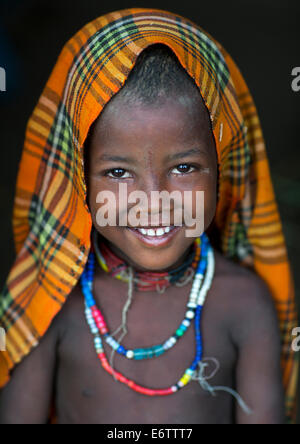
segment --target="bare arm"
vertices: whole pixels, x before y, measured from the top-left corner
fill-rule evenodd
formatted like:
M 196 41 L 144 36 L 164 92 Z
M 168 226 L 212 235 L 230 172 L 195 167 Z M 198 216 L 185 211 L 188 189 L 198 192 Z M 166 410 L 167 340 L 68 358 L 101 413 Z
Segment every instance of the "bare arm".
M 56 322 L 54 321 L 39 344 L 14 370 L 10 382 L 0 391 L 0 424 L 43 424 L 47 423 L 53 390 L 57 337 L 57 333 Z
M 237 391 L 254 412 L 249 416 L 238 407 L 236 413 L 236 423 L 241 424 L 284 424 L 284 396 L 280 360 L 280 337 L 278 319 L 272 298 L 265 283 L 255 276 L 253 279 L 246 279 L 244 291 L 238 304 L 238 322 L 234 324 L 233 338 L 238 350 L 238 362 L 236 374 Z

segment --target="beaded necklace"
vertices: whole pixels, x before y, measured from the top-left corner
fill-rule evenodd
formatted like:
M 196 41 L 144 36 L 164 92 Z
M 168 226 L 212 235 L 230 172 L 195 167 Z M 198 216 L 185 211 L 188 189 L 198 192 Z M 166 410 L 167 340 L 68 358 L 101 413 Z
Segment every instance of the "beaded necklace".
M 180 326 L 172 337 L 171 337 L 163 344 L 147 348 L 131 350 L 126 350 L 120 343 L 128 331 L 126 323 L 127 313 L 131 304 L 133 295 L 133 284 L 136 284 L 137 289 L 144 291 L 151 291 L 156 290 L 162 294 L 171 284 L 178 286 L 182 286 L 188 283 L 194 276 L 194 269 L 196 268 L 200 258 L 201 248 L 200 250 L 201 240 L 199 237 L 194 243 L 194 249 L 190 253 L 181 266 L 170 272 L 159 273 L 137 272 L 133 277 L 133 269 L 123 261 L 112 253 L 110 249 L 105 245 L 103 241 L 99 243 L 96 229 L 93 235 L 93 248 L 97 259 L 101 267 L 115 277 L 124 281 L 128 282 L 128 298 L 122 312 L 122 324 L 114 333 L 109 333 L 102 315 L 98 310 L 97 315 L 101 324 L 105 342 L 111 347 L 110 365 L 113 367 L 113 361 L 115 352 L 123 355 L 127 358 L 136 360 L 147 359 L 161 355 L 174 346 L 179 338 L 184 334 L 191 324 L 191 318 L 184 319 Z M 117 341 L 114 337 L 121 328 L 123 332 Z M 206 261 L 206 255 L 204 255 L 202 260 Z M 95 303 L 95 312 L 97 308 Z M 191 315 L 190 311 L 187 316 Z
M 195 322 L 196 354 L 195 358 L 191 365 L 177 383 L 171 387 L 164 389 L 150 389 L 139 385 L 113 369 L 107 360 L 103 346 L 101 336 L 108 333 L 104 319 L 100 311 L 96 306 L 92 293 L 95 265 L 95 256 L 93 251 L 91 251 L 86 268 L 81 278 L 82 290 L 85 298 L 86 308 L 85 312 L 87 321 L 94 336 L 94 343 L 97 355 L 104 369 L 118 380 L 137 392 L 150 396 L 161 395 L 168 395 L 177 391 L 186 385 L 195 375 L 196 370 L 198 366 L 202 361 L 203 354 L 202 339 L 200 325 L 202 310 L 207 294 L 212 282 L 214 273 L 214 257 L 213 250 L 209 243 L 208 239 L 204 233 L 202 236 L 202 249 L 201 260 L 199 260 L 194 280 L 185 320 L 190 322 L 193 318 Z M 150 352 L 142 349 L 141 355 L 148 357 L 155 357 L 167 350 L 162 347 L 157 355 L 158 348 Z M 110 341 L 112 346 L 118 349 L 120 354 L 126 355 L 126 350 L 121 348 L 120 344 L 114 344 Z M 177 338 L 173 336 L 172 347 L 177 342 Z M 205 273 L 205 277 L 202 287 L 201 284 Z M 131 353 L 127 358 L 133 357 Z
M 150 396 L 160 396 L 173 394 L 193 380 L 199 383 L 202 389 L 213 395 L 218 391 L 225 391 L 234 397 L 243 411 L 249 416 L 253 413 L 238 393 L 229 387 L 223 386 L 211 386 L 208 382 L 216 373 L 220 366 L 215 358 L 203 358 L 202 334 L 200 326 L 203 306 L 214 276 L 215 266 L 214 252 L 205 233 L 197 241 L 196 245 L 201 245 L 201 252 L 196 248 L 195 258 L 197 259 L 195 276 L 184 320 L 171 338 L 162 345 L 141 349 L 127 350 L 114 340 L 113 335 L 109 335 L 107 327 L 102 314 L 97 307 L 92 293 L 95 267 L 95 250 L 97 258 L 97 248 L 92 247 L 86 267 L 81 278 L 81 285 L 85 300 L 85 313 L 87 322 L 94 337 L 94 344 L 97 355 L 104 369 L 118 381 L 126 385 L 133 390 L 139 393 Z M 193 362 L 185 371 L 181 378 L 171 387 L 160 389 L 153 389 L 141 386 L 115 370 L 108 361 L 103 346 L 101 335 L 113 350 L 130 359 L 145 359 L 159 356 L 175 345 L 191 323 L 194 318 L 196 346 L 196 353 Z M 130 280 L 123 269 L 120 276 L 116 273 L 117 277 L 129 283 L 129 293 L 132 292 L 132 274 Z M 209 375 L 205 375 L 208 361 L 212 361 L 216 366 L 215 370 Z M 154 273 L 148 288 L 157 289 L 157 285 L 153 286 L 155 279 Z M 166 279 L 164 284 L 169 286 L 170 280 Z M 101 266 L 104 258 L 99 261 Z M 141 287 L 143 292 L 146 287 Z M 162 281 L 160 276 L 158 281 Z
M 207 238 L 204 238 L 202 242 L 201 260 L 202 264 L 200 269 L 202 274 L 197 274 L 194 280 L 193 286 L 187 305 L 187 310 L 185 314 L 185 317 L 176 331 L 171 337 L 162 344 L 150 347 L 131 350 L 127 350 L 116 340 L 113 337 L 109 332 L 103 316 L 100 310 L 96 306 L 96 302 L 91 294 L 89 297 L 91 308 L 86 308 L 86 315 L 89 319 L 93 318 L 97 320 L 101 334 L 106 342 L 113 350 L 129 359 L 140 360 L 160 356 L 175 345 L 180 338 L 185 334 L 191 324 L 191 320 L 194 318 L 197 305 L 196 299 L 207 265 L 207 251 L 208 245 Z

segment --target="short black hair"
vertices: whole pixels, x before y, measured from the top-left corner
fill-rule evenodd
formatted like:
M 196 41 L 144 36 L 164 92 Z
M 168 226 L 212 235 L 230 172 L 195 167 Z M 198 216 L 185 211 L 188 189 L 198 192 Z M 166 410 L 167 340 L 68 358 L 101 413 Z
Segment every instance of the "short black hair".
M 158 104 L 162 98 L 184 96 L 189 95 L 189 97 L 195 96 L 199 99 L 201 96 L 198 88 L 196 84 L 181 65 L 176 55 L 167 45 L 161 44 L 153 44 L 144 49 L 139 56 L 124 85 L 117 94 L 118 98 L 124 98 L 128 103 L 148 105 L 152 106 Z

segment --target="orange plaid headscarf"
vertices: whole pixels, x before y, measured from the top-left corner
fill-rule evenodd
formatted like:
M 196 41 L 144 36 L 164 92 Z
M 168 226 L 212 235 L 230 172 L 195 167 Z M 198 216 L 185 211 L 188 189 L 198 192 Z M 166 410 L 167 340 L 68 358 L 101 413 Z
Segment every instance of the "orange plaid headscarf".
M 218 156 L 220 195 L 214 224 L 218 233 L 219 247 L 225 256 L 253 269 L 267 284 L 273 297 L 279 317 L 282 339 L 282 356 L 283 376 L 286 393 L 286 413 L 289 418 L 294 417 L 294 402 L 297 378 L 297 363 L 291 348 L 291 332 L 297 321 L 294 300 L 294 289 L 281 222 L 274 194 L 262 132 L 254 103 L 242 76 L 234 62 L 221 45 L 190 20 L 166 11 L 134 8 L 110 13 L 100 17 L 85 26 L 65 45 L 27 126 L 25 143 L 18 175 L 13 220 L 17 257 L 9 275 L 0 299 L 0 324 L 6 331 L 7 351 L 0 354 L 0 387 L 8 381 L 11 369 L 37 345 L 80 277 L 85 266 L 90 248 L 91 218 L 87 204 L 83 165 L 83 146 L 89 129 L 105 105 L 123 86 L 140 53 L 151 44 L 160 43 L 167 45 L 176 55 L 183 67 L 196 83 L 211 115 Z

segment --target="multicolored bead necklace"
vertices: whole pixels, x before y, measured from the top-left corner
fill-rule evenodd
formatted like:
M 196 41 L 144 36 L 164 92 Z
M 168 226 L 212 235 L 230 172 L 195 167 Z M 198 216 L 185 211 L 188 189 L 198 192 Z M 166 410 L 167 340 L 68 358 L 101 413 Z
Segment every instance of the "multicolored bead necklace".
M 188 329 L 191 324 L 191 319 L 194 318 L 197 305 L 196 300 L 197 291 L 192 290 L 187 305 L 187 310 L 184 319 L 174 334 L 162 344 L 151 347 L 141 349 L 127 350 L 116 340 L 112 336 L 108 331 L 108 329 L 104 319 L 99 309 L 97 309 L 95 302 L 93 298 L 93 306 L 94 314 L 89 312 L 88 308 L 86 314 L 89 318 L 93 317 L 98 319 L 99 325 L 101 325 L 100 332 L 108 345 L 119 354 L 123 355 L 129 359 L 140 360 L 160 356 L 175 345 Z M 207 266 L 206 242 L 206 238 L 202 243 L 203 275 L 205 271 Z M 203 276 L 198 277 L 194 280 L 194 289 L 196 285 L 200 288 L 201 281 Z M 199 278 L 200 282 L 198 282 Z
M 91 331 L 94 336 L 94 341 L 96 352 L 104 369 L 118 380 L 137 392 L 150 396 L 161 395 L 168 395 L 174 393 L 183 387 L 193 379 L 198 366 L 202 361 L 203 354 L 202 339 L 200 325 L 202 310 L 207 294 L 213 279 L 215 262 L 213 250 L 205 233 L 201 237 L 201 258 L 199 258 L 189 301 L 187 305 L 188 309 L 184 320 L 179 328 L 173 336 L 162 345 L 143 349 L 127 350 L 111 337 L 109 339 L 109 333 L 102 314 L 97 307 L 92 293 L 95 265 L 95 256 L 93 251 L 91 251 L 86 268 L 81 278 L 82 289 L 85 299 L 86 307 L 85 314 Z M 153 358 L 162 354 L 176 344 L 178 340 L 184 333 L 190 324 L 193 318 L 195 322 L 196 354 L 194 361 L 177 383 L 171 387 L 164 389 L 150 389 L 139 385 L 113 369 L 107 360 L 102 342 L 101 335 L 108 341 L 109 345 L 119 353 L 130 359 L 134 358 L 139 359 Z M 202 282 L 205 274 L 203 285 Z

